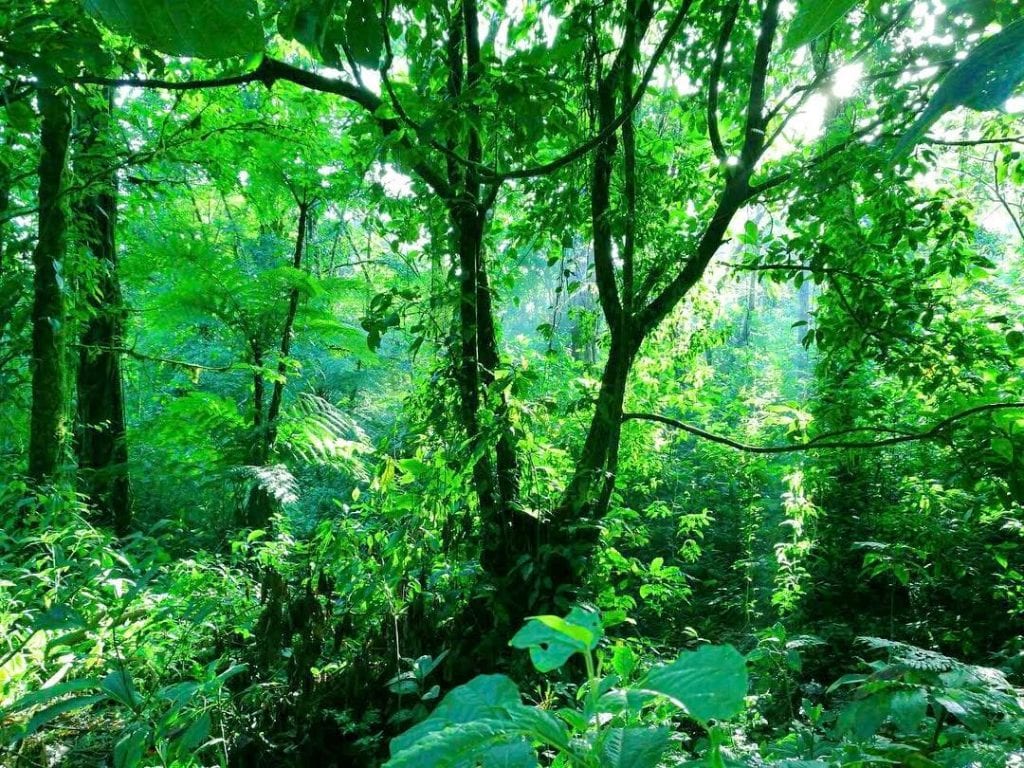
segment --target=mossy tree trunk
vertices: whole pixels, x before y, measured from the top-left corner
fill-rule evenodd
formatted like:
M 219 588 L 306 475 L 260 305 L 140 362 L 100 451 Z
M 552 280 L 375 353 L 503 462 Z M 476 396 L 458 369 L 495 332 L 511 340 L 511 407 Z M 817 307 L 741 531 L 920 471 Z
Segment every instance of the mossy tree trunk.
M 96 111 L 89 140 L 83 149 L 84 165 L 95 173 L 96 183 L 81 200 L 80 211 L 88 249 L 95 263 L 96 284 L 86 298 L 89 315 L 82 331 L 77 375 L 78 415 L 77 460 L 85 491 L 102 521 L 122 536 L 128 532 L 132 517 L 130 484 L 127 469 L 128 453 L 120 350 L 123 346 L 124 309 L 118 270 L 117 233 L 117 174 L 105 160 L 103 151 L 109 107 L 106 113 Z
M 34 269 L 32 321 L 32 397 L 28 467 L 29 477 L 39 484 L 53 479 L 59 469 L 64 441 L 65 373 L 63 330 L 65 319 L 61 271 L 65 254 L 68 215 L 64 191 L 71 122 L 70 103 L 66 95 L 54 90 L 42 89 L 37 93 L 41 118 L 41 151 L 39 164 L 38 221 L 38 238 L 32 258 Z

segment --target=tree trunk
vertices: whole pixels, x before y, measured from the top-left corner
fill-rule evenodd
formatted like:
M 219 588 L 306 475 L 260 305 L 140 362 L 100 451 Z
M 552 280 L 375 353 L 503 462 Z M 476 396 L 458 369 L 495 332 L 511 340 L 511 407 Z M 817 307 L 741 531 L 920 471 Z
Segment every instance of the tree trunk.
M 282 330 L 277 369 L 278 376 L 273 386 L 268 407 L 264 415 L 265 380 L 261 372 L 254 373 L 253 387 L 254 407 L 254 444 L 250 459 L 253 466 L 258 467 L 266 466 L 272 453 L 276 438 L 287 372 L 286 358 L 290 355 L 292 337 L 300 299 L 299 287 L 293 287 L 289 293 L 288 304 Z M 262 527 L 266 525 L 274 511 L 274 500 L 258 476 L 246 500 L 244 524 L 251 527 Z M 310 202 L 299 202 L 299 213 L 292 265 L 295 270 L 301 270 L 308 230 L 311 226 L 309 220 Z M 254 340 L 252 347 L 254 365 L 263 366 L 263 351 Z
M 40 484 L 55 477 L 60 462 L 65 429 L 63 415 L 65 405 L 63 329 L 64 317 L 61 270 L 66 246 L 67 215 L 63 189 L 70 130 L 70 105 L 66 97 L 48 89 L 41 89 L 38 95 L 41 114 L 41 150 L 39 168 L 39 187 L 38 240 L 33 253 L 34 277 L 34 300 L 32 312 L 32 397 L 28 473 L 32 480 Z
M 639 344 L 631 334 L 615 333 L 612 338 L 608 356 L 603 372 L 597 402 L 585 442 L 572 479 L 553 522 L 555 528 L 564 531 L 567 524 L 577 524 L 585 518 L 595 523 L 604 513 L 614 486 L 624 401 L 628 379 Z
M 83 477 L 86 494 L 104 523 L 112 526 L 118 535 L 126 535 L 131 522 L 131 495 L 127 466 L 128 455 L 120 352 L 113 351 L 123 346 L 124 309 L 118 274 L 118 257 L 116 249 L 117 197 L 116 173 L 110 170 L 96 191 L 91 192 L 82 202 L 81 209 L 89 251 L 97 263 L 98 283 L 87 299 L 89 314 L 82 333 L 77 379 L 79 433 L 76 445 L 79 470 Z

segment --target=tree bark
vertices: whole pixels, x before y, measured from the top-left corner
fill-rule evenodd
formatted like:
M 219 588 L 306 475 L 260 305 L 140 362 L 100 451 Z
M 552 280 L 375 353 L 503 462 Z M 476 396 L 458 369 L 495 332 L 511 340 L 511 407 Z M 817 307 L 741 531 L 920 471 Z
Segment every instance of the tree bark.
M 33 253 L 34 279 L 34 301 L 32 311 L 32 399 L 28 464 L 28 476 L 38 484 L 52 480 L 58 471 L 64 438 L 65 378 L 63 333 L 64 311 L 61 271 L 66 247 L 67 214 L 64 187 L 70 128 L 70 104 L 66 96 L 50 89 L 41 89 L 38 94 L 41 117 L 41 150 L 39 166 L 39 189 L 38 240 Z
M 97 284 L 87 297 L 89 316 L 82 331 L 77 375 L 78 417 L 79 426 L 76 453 L 87 496 L 103 522 L 112 526 L 118 535 L 126 535 L 131 522 L 131 493 L 127 466 L 128 456 L 121 362 L 121 355 L 117 350 L 123 348 L 124 309 L 118 273 L 118 256 L 116 247 L 117 207 L 117 174 L 110 169 L 95 190 L 86 195 L 80 206 L 89 252 L 97 263 Z M 96 127 L 93 135 L 99 142 L 104 128 Z

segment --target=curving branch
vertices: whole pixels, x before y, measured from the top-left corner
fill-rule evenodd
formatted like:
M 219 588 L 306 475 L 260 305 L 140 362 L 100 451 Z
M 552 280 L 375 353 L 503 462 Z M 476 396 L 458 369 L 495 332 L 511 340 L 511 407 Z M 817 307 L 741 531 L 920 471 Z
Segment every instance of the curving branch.
M 323 76 L 266 56 L 256 68 L 245 73 L 217 78 L 180 81 L 131 76 L 114 78 L 85 75 L 73 79 L 76 83 L 188 91 L 261 83 L 270 88 L 279 79 L 316 91 L 334 94 L 347 99 L 374 113 L 382 104 L 381 98 L 364 86 Z M 605 129 L 565 154 L 551 161 L 531 167 L 499 171 L 465 156 L 433 139 L 426 145 L 443 154 L 451 161 L 477 171 L 482 181 L 495 182 L 544 176 L 569 165 L 585 156 L 609 140 L 638 107 L 658 65 L 687 17 L 695 0 L 684 0 L 669 23 L 649 62 L 642 79 L 632 99 Z M 447 182 L 433 169 L 421 162 L 414 168 L 425 182 L 446 199 L 454 199 Z M 376 121 L 385 133 L 393 133 L 404 123 L 415 130 L 417 123 L 405 110 L 395 107 L 399 118 L 381 118 Z M 393 108 L 397 101 L 389 83 L 384 84 Z
M 623 414 L 622 421 L 639 420 L 655 422 L 681 430 L 702 439 L 744 452 L 758 454 L 782 454 L 813 450 L 838 449 L 863 450 L 874 449 L 912 442 L 936 439 L 947 430 L 964 420 L 984 413 L 1006 410 L 1024 410 L 1024 402 L 1010 402 L 979 405 L 954 414 L 938 422 L 929 429 L 922 431 L 905 431 L 894 428 L 866 427 L 850 429 L 822 434 L 804 443 L 772 446 L 760 446 L 747 444 L 724 436 L 715 434 L 673 418 L 656 414 L 633 412 Z M 857 432 L 872 432 L 893 435 L 884 439 L 869 441 L 841 441 L 834 438 Z
M 748 101 L 743 144 L 740 155 L 740 172 L 749 175 L 766 149 L 768 116 L 766 112 L 767 102 L 767 85 L 771 51 L 779 21 L 779 12 L 780 0 L 767 0 L 764 6 L 759 34 L 756 42 Z
M 738 16 L 740 4 L 739 0 L 734 0 L 725 11 L 722 26 L 717 42 L 709 77 L 707 104 L 707 117 L 709 138 L 714 154 L 719 161 L 724 163 L 728 157 L 722 140 L 719 126 L 718 113 L 719 89 L 724 63 L 725 50 L 729 42 Z
M 799 175 L 821 165 L 855 145 L 882 125 L 884 121 L 879 118 L 859 128 L 841 141 L 813 156 L 793 169 L 779 172 L 766 178 L 762 181 L 750 186 L 749 193 L 751 199 L 790 181 Z
M 356 104 L 372 115 L 376 114 L 382 103 L 381 98 L 370 90 L 347 81 L 323 76 L 270 57 L 265 56 L 256 68 L 246 73 L 219 78 L 184 81 L 175 81 L 137 77 L 106 78 L 86 75 L 74 79 L 77 83 L 113 86 L 123 86 L 180 91 L 188 91 L 258 83 L 270 88 L 278 81 L 290 82 L 309 90 L 337 95 Z M 412 167 L 422 180 L 444 199 L 453 200 L 455 196 L 449 184 L 437 170 L 423 160 L 412 162 Z M 377 125 L 385 135 L 392 134 L 400 129 L 402 123 L 396 118 L 375 117 Z M 402 139 L 400 143 L 407 149 L 414 149 L 412 142 Z

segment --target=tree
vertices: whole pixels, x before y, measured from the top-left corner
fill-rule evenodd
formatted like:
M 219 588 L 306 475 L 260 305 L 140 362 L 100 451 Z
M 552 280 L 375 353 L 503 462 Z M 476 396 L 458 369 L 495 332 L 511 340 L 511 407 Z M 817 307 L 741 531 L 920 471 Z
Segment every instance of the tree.
M 76 446 L 79 470 L 87 475 L 84 479 L 90 500 L 102 519 L 121 535 L 127 534 L 131 520 L 131 495 L 127 467 L 128 457 L 126 421 L 121 367 L 124 344 L 124 307 L 118 271 L 117 225 L 118 217 L 118 183 L 116 167 L 110 151 L 113 104 L 113 90 L 105 89 L 106 109 L 85 109 L 81 112 L 91 125 L 75 164 L 77 172 L 85 178 L 95 175 L 78 207 L 87 248 L 94 260 L 95 287 L 89 291 L 87 299 L 89 315 L 81 334 L 77 375 L 77 406 L 79 425 Z
M 65 349 L 63 327 L 65 320 L 61 271 L 66 250 L 67 228 L 67 203 L 65 195 L 67 158 L 71 127 L 70 104 L 65 94 L 45 88 L 38 93 L 41 114 L 40 137 L 38 240 L 33 254 L 34 278 L 34 301 L 32 315 L 33 363 L 32 396 L 28 474 L 39 483 L 54 479 L 60 465 L 65 435 L 64 414 Z
M 922 55 L 942 58 L 945 44 L 893 45 L 907 23 L 909 6 L 853 11 L 854 2 L 832 5 L 824 16 L 810 3 L 787 26 L 777 1 L 761 3 L 724 2 L 697 12 L 689 2 L 670 10 L 643 1 L 600 10 L 575 6 L 550 42 L 539 32 L 523 34 L 502 51 L 498 39 L 503 17 L 466 1 L 452 9 L 428 3 L 414 11 L 356 3 L 339 10 L 291 4 L 278 17 L 279 31 L 303 44 L 314 59 L 347 70 L 347 79 L 331 77 L 267 55 L 249 71 L 205 79 L 105 78 L 85 76 L 82 81 L 187 90 L 284 81 L 345 99 L 369 115 L 397 164 L 415 174 L 447 212 L 458 291 L 457 407 L 473 468 L 473 487 L 481 517 L 482 565 L 499 586 L 496 612 L 514 621 L 529 609 L 518 596 L 527 588 L 539 606 L 552 604 L 556 588 L 578 585 L 613 490 L 630 372 L 643 344 L 701 282 L 739 213 L 754 203 L 777 206 L 797 194 L 810 204 L 828 191 L 827 185 L 807 186 L 803 181 L 873 167 L 887 185 L 888 147 L 864 142 L 867 137 L 898 132 L 906 123 L 912 90 L 892 81 Z M 501 368 L 487 240 L 487 220 L 505 185 L 571 171 L 572 164 L 590 155 L 593 163 L 585 194 L 590 198 L 595 280 L 611 341 L 589 428 L 560 505 L 550 515 L 537 517 L 523 509 L 514 433 L 508 415 L 509 404 L 496 372 Z M 173 32 L 159 23 L 148 27 L 104 2 L 94 8 L 109 23 L 165 51 L 221 57 L 255 50 L 252 8 L 241 2 L 222 13 L 246 22 L 214 48 L 205 34 Z M 871 58 L 857 102 L 867 108 L 868 117 L 852 109 L 817 142 L 788 131 L 811 96 L 828 88 L 839 69 Z M 592 133 L 586 138 L 577 121 L 536 129 L 537 109 L 530 90 L 554 78 L 578 95 L 576 119 L 593 111 Z M 683 110 L 669 112 L 670 89 L 653 86 L 660 65 L 672 59 L 690 74 L 694 89 Z M 529 138 L 545 159 L 513 168 L 507 142 Z M 836 51 L 833 68 L 815 70 L 800 49 L 812 41 Z M 1004 65 L 1015 48 L 1004 46 L 978 66 L 994 72 Z M 968 20 L 978 26 L 1009 8 L 996 5 Z M 363 80 L 368 71 L 377 68 L 382 88 L 380 97 Z M 406 78 L 391 78 L 397 54 L 409 64 Z M 419 35 L 417 14 L 429 20 L 432 35 Z M 658 220 L 659 205 L 675 212 L 676 220 Z M 857 29 L 843 23 L 851 11 L 864 21 Z M 653 53 L 643 65 L 640 51 L 653 43 Z M 654 97 L 660 108 L 647 111 L 643 102 Z M 666 149 L 662 135 L 668 125 L 673 134 Z

